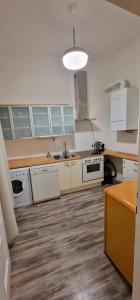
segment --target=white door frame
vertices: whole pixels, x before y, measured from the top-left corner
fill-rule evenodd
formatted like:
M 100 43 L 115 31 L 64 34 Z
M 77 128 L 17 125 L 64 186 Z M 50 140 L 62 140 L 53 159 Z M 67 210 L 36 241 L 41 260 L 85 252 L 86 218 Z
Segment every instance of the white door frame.
M 10 281 L 11 265 L 9 251 L 7 241 L 4 224 L 1 205 L 0 203 L 0 299 L 3 300 L 10 300 L 10 296 L 9 298 L 10 292 Z

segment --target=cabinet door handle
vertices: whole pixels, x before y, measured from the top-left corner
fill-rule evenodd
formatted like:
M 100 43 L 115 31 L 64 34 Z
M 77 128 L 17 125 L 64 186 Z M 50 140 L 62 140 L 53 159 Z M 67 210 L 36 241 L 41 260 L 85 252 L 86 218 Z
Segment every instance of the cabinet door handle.
M 69 167 L 69 163 L 64 163 L 64 167 L 65 166 Z
M 121 121 L 125 121 L 120 119 L 118 120 L 112 120 L 112 122 L 116 123 Z

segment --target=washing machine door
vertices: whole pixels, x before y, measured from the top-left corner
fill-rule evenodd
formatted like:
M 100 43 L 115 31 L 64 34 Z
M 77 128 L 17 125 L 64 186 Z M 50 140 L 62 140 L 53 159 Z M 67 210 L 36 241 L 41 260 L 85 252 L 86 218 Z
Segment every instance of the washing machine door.
M 14 197 L 17 197 L 23 194 L 26 187 L 26 183 L 21 179 L 17 178 L 19 179 L 15 178 L 17 179 L 13 179 L 12 182 L 13 193 Z

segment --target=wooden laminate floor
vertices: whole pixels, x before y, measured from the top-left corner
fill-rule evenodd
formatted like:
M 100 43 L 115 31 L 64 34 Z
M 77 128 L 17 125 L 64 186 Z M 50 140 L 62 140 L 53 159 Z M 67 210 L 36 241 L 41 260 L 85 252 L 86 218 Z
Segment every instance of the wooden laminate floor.
M 55 200 L 38 204 L 31 207 L 21 208 L 16 210 L 16 215 L 20 231 L 20 235 L 11 249 L 12 270 L 11 283 L 11 299 L 14 300 L 100 300 L 131 300 L 131 290 L 126 282 L 104 254 L 103 241 L 103 187 L 96 188 L 67 195 Z

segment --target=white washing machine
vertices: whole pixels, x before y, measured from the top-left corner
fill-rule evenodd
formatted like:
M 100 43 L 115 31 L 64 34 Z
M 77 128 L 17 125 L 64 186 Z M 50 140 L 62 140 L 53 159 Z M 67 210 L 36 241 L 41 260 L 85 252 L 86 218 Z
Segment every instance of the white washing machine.
M 13 190 L 13 194 L 15 201 L 15 208 L 33 204 L 32 191 L 31 187 L 30 172 L 29 168 L 21 168 L 19 169 L 14 169 L 10 170 L 11 180 Z

